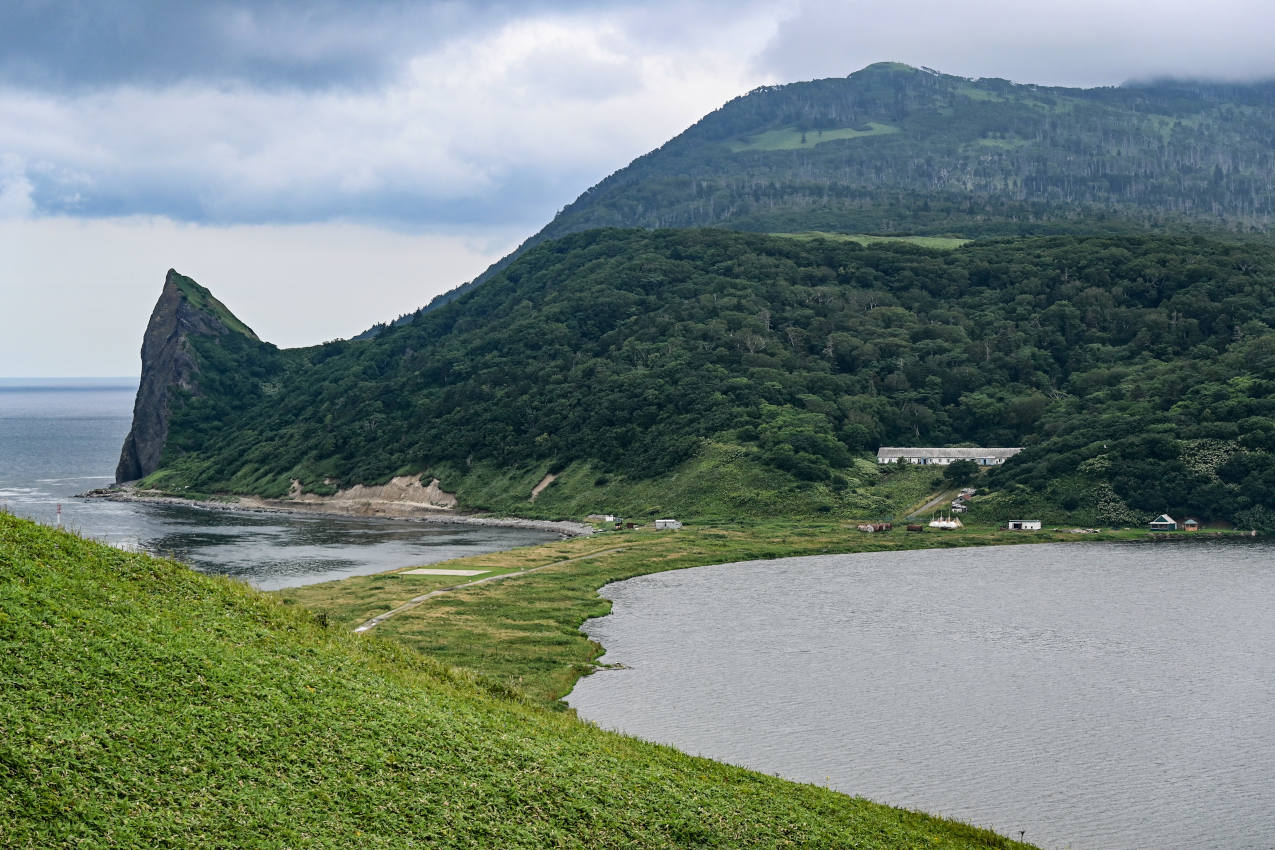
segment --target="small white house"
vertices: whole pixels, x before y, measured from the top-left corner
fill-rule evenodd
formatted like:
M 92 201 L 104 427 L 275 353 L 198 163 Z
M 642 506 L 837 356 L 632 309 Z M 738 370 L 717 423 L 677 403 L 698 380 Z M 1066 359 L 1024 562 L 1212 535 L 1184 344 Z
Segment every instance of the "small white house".
M 1149 524 L 1150 529 L 1154 531 L 1176 531 L 1178 528 L 1178 524 L 1173 518 L 1166 514 L 1161 514 L 1158 518 Z
M 1009 520 L 1006 527 L 1010 530 L 1041 530 L 1042 526 L 1042 520 Z
M 656 530 L 675 530 L 680 529 L 684 526 L 679 520 L 669 518 L 671 519 L 659 519 L 655 520 L 655 526 Z

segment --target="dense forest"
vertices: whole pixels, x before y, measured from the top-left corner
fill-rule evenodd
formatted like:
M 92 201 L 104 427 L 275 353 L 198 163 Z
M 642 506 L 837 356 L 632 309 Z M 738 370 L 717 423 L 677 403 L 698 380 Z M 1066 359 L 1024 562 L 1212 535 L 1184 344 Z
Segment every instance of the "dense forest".
M 883 62 L 841 78 L 764 87 L 730 101 L 670 141 L 590 188 L 519 249 L 578 231 L 601 227 L 718 227 L 761 232 L 831 231 L 840 233 L 994 235 L 1162 232 L 1166 227 L 1209 233 L 1268 234 L 1275 221 L 1275 82 L 1243 84 L 1163 81 L 1084 90 L 1019 84 L 999 79 L 969 79 Z M 457 292 L 487 279 L 490 271 Z
M 1006 494 L 1047 492 L 1065 509 L 1096 523 L 1134 522 L 1165 509 L 1270 528 L 1275 489 L 1275 251 L 1265 246 L 1144 237 L 1053 237 L 981 241 L 953 250 L 690 229 L 590 231 L 536 246 L 469 294 L 369 340 L 282 351 L 239 333 L 191 337 L 202 366 L 198 390 L 178 400 L 162 470 L 150 482 L 173 489 L 282 495 L 294 477 L 314 492 L 421 471 L 454 481 L 456 469 L 526 467 L 557 471 L 575 463 L 632 481 L 659 479 L 676 489 L 676 471 L 712 445 L 738 446 L 743 461 L 771 469 L 778 480 L 809 482 L 832 492 L 861 484 L 863 460 L 880 445 L 1022 445 L 1028 449 L 994 476 Z

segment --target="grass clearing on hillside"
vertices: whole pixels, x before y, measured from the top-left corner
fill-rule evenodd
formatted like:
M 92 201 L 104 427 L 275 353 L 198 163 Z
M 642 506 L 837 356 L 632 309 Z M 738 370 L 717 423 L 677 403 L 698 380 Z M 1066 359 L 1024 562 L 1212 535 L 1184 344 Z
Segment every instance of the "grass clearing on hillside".
M 973 240 L 951 236 L 927 236 L 921 235 L 899 236 L 880 236 L 864 234 L 848 234 L 820 231 L 805 231 L 790 233 L 772 233 L 768 235 L 791 238 L 807 241 L 818 239 L 837 241 L 854 242 L 865 246 L 875 243 L 906 243 L 941 250 L 953 250 L 971 242 Z
M 899 127 L 870 121 L 864 128 L 846 128 L 803 131 L 796 127 L 787 127 L 760 133 L 743 140 L 738 140 L 730 142 L 730 149 L 735 153 L 750 151 L 794 150 L 811 147 L 825 142 L 893 134 L 901 132 Z
M 546 462 L 515 468 L 498 468 L 481 463 L 468 467 L 439 465 L 430 469 L 449 491 L 456 492 L 466 508 L 548 519 L 576 518 L 601 513 L 642 521 L 659 517 L 694 515 L 698 521 L 732 523 L 748 517 L 764 521 L 775 516 L 861 516 L 867 518 L 886 518 L 924 493 L 932 476 L 920 470 L 882 471 L 872 458 L 859 458 L 843 471 L 845 486 L 838 487 L 832 482 L 804 482 L 762 463 L 758 448 L 716 440 L 704 440 L 698 452 L 667 475 L 639 478 L 603 471 L 591 463 L 578 461 L 558 470 L 558 477 L 532 502 L 531 490 L 552 467 Z
M 391 642 L 320 626 L 313 614 L 241 584 L 196 573 L 175 562 L 125 552 L 0 514 L 0 781 L 0 845 L 7 847 L 677 847 L 858 847 L 1025 848 L 991 832 L 732 767 L 598 729 L 561 712 L 547 711 L 466 672 L 444 666 Z

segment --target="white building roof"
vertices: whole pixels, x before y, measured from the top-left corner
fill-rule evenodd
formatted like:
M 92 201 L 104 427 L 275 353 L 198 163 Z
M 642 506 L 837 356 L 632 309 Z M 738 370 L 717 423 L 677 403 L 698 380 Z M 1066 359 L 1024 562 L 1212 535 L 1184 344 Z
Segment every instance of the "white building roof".
M 904 458 L 944 458 L 967 459 L 992 458 L 1009 458 L 1022 451 L 1021 447 L 1003 447 L 997 448 L 971 447 L 881 447 L 878 452 L 878 460 Z

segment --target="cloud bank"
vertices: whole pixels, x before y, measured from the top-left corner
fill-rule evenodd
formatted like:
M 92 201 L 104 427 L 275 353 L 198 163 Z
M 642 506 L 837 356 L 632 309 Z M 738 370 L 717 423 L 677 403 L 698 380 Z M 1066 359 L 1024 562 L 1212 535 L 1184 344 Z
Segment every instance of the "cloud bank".
M 218 224 L 349 220 L 412 228 L 543 221 L 591 183 L 675 133 L 753 82 L 749 57 L 763 46 L 774 26 L 763 17 L 743 15 L 724 25 L 666 8 L 652 12 L 616 5 L 530 3 L 513 11 L 505 4 L 333 4 L 215 2 L 198 8 L 139 0 L 130 4 L 42 4 L 6 9 L 0 22 L 0 146 L 6 175 L 39 214 L 97 218 L 127 215 L 161 215 L 184 221 Z M 656 31 L 688 29 L 705 37 L 657 40 Z

